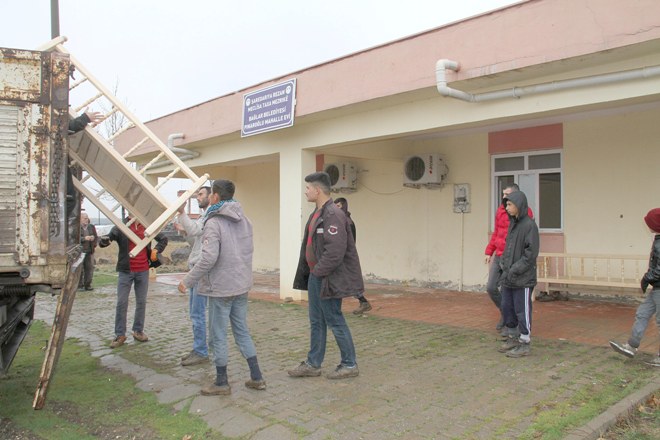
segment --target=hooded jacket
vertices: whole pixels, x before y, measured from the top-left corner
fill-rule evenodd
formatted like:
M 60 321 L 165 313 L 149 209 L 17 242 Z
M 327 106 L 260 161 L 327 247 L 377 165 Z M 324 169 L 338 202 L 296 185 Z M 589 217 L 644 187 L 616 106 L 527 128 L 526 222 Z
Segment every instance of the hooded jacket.
M 220 209 L 209 214 L 205 220 L 203 232 L 201 238 L 201 256 L 194 266 L 183 279 L 183 284 L 188 287 L 198 284 L 198 294 L 211 297 L 229 297 L 247 293 L 253 285 L 252 270 L 253 248 L 253 230 L 251 222 L 245 215 L 240 204 L 236 202 L 227 202 Z
M 521 190 L 510 193 L 506 199 L 515 205 L 518 209 L 519 213 L 517 217 L 509 216 L 510 222 L 504 251 L 500 260 L 500 267 L 503 272 L 500 281 L 502 286 L 510 288 L 517 288 L 534 287 L 537 283 L 537 267 L 536 262 L 539 251 L 539 235 L 538 228 L 535 222 L 528 214 L 528 205 L 526 196 Z
M 320 215 L 313 226 L 312 246 L 317 262 L 312 272 L 314 276 L 322 279 L 320 298 L 341 298 L 353 296 L 364 292 L 364 286 L 359 259 L 348 219 L 341 209 L 334 204 L 333 200 L 329 199 L 321 208 Z M 314 212 L 312 212 L 305 227 L 298 266 L 294 280 L 293 289 L 307 290 L 310 270 L 305 253 L 310 223 L 313 217 Z
M 485 250 L 485 255 L 493 256 L 491 255 L 501 256 L 505 248 L 509 225 L 509 216 L 504 207 L 504 203 L 500 203 L 497 209 L 495 217 L 494 229 L 489 242 Z M 533 218 L 534 217 L 531 208 L 528 208 L 528 217 Z

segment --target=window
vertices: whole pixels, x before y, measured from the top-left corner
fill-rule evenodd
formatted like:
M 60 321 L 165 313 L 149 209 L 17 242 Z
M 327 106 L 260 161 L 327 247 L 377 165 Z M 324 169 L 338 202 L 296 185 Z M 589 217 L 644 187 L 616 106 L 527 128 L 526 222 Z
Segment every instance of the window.
M 533 212 L 538 226 L 543 230 L 562 230 L 562 157 L 560 151 L 544 151 L 538 152 L 521 153 L 498 155 L 492 155 L 493 197 L 493 206 L 495 211 L 501 202 L 502 190 L 512 183 L 517 183 L 522 191 L 526 194 L 529 205 Z

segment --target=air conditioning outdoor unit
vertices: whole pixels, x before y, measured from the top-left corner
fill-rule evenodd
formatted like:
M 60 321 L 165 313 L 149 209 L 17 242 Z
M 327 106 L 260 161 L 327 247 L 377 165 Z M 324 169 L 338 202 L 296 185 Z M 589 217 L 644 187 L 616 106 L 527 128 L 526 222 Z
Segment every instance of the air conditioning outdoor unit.
M 353 192 L 357 190 L 357 169 L 355 165 L 349 162 L 339 162 L 337 163 L 329 164 L 325 165 L 324 170 L 330 177 L 331 185 L 331 190 L 334 192 Z
M 448 168 L 438 153 L 428 153 L 410 156 L 404 159 L 404 170 L 403 182 L 404 186 L 418 188 L 422 186 L 429 188 L 440 188 L 444 183 L 448 172 Z

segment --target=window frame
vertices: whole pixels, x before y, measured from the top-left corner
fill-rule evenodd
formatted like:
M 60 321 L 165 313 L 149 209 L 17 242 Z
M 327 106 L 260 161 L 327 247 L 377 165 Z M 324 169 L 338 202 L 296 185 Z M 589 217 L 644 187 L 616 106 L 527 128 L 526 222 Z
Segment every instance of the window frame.
M 514 182 L 518 184 L 520 175 L 535 175 L 535 192 L 534 197 L 537 206 L 531 206 L 535 217 L 536 222 L 541 232 L 551 232 L 562 233 L 564 228 L 564 186 L 563 159 L 563 149 L 547 149 L 542 150 L 523 151 L 491 155 L 491 208 L 493 211 L 491 217 L 491 230 L 494 230 L 494 215 L 501 201 L 501 193 L 498 188 L 498 177 L 505 176 L 514 176 Z M 539 201 L 540 187 L 539 176 L 542 174 L 552 174 L 559 173 L 560 177 L 560 207 L 561 211 L 559 228 L 541 228 L 540 224 L 540 220 L 542 216 L 539 210 Z M 529 156 L 547 155 L 548 154 L 559 154 L 559 168 L 548 168 L 529 170 Z M 512 171 L 495 171 L 495 163 L 496 159 L 511 157 L 520 157 L 521 155 L 524 159 L 524 169 Z

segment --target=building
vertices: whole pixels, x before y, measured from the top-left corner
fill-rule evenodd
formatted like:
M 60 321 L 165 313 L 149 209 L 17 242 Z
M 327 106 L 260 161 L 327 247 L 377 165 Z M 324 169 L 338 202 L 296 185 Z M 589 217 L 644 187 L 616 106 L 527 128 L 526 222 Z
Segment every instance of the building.
M 542 251 L 613 254 L 647 254 L 651 237 L 641 218 L 650 208 L 660 206 L 660 3 L 655 0 L 529 0 L 286 75 L 151 121 L 147 125 L 163 139 L 175 131 L 185 133 L 184 148 L 196 154 L 186 163 L 199 174 L 232 179 L 237 183 L 237 195 L 255 226 L 255 270 L 280 271 L 281 297 L 302 297 L 291 287 L 299 253 L 303 227 L 312 208 L 304 199 L 304 176 L 331 163 L 355 172 L 356 188 L 347 196 L 359 233 L 358 247 L 366 280 L 400 282 L 466 290 L 484 290 L 487 274 L 483 256 L 503 183 L 515 180 L 529 196 L 541 231 Z M 241 137 L 244 95 L 294 79 L 295 83 L 295 122 L 289 128 Z M 419 188 L 403 186 L 420 161 L 427 166 L 440 159 L 449 169 L 442 181 L 434 174 Z M 150 157 L 148 147 L 134 158 L 141 162 Z M 129 131 L 120 144 L 129 145 L 136 143 Z M 167 174 L 167 167 L 153 171 L 150 177 Z

